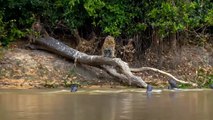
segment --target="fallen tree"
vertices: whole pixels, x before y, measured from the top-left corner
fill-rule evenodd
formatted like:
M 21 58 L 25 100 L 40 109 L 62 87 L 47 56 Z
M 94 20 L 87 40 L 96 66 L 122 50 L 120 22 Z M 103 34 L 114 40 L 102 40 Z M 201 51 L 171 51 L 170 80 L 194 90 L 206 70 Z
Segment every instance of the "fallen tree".
M 76 50 L 70 47 L 56 39 L 51 37 L 47 37 L 45 38 L 39 38 L 35 40 L 34 44 L 31 44 L 29 47 L 33 49 L 41 49 L 49 51 L 62 56 L 68 59 L 74 60 L 76 62 L 82 64 L 90 65 L 91 66 L 100 68 L 106 71 L 112 76 L 118 78 L 115 80 L 121 81 L 125 84 L 141 87 L 147 87 L 147 85 L 140 77 L 133 75 L 127 63 L 123 61 L 119 58 L 110 58 L 94 55 L 88 55 L 79 51 Z
M 74 61 L 78 63 L 83 64 L 89 65 L 93 67 L 99 68 L 106 71 L 109 74 L 117 80 L 129 85 L 140 87 L 147 87 L 147 85 L 142 78 L 139 77 L 134 75 L 126 62 L 123 61 L 119 58 L 112 58 L 104 57 L 96 55 L 88 55 L 70 47 L 56 39 L 52 37 L 47 37 L 43 38 L 43 37 L 35 40 L 34 43 L 29 46 L 32 49 L 40 49 L 49 51 L 62 56 L 68 59 L 74 60 Z M 182 82 L 180 83 L 189 84 L 195 86 L 195 84 L 190 82 Z M 179 82 L 181 81 L 177 79 L 173 76 L 173 77 L 170 75 L 173 79 Z M 153 68 L 152 70 L 159 72 L 159 71 Z M 134 71 L 138 71 L 134 69 L 133 69 L 131 70 Z M 143 70 L 144 69 L 140 69 L 138 70 Z

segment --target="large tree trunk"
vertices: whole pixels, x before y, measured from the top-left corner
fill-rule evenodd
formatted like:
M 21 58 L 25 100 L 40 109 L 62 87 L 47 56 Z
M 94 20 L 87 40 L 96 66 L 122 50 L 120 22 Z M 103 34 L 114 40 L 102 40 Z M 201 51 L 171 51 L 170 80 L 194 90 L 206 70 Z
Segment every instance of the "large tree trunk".
M 127 84 L 139 87 L 147 87 L 147 85 L 140 77 L 133 75 L 127 63 L 123 61 L 119 58 L 110 58 L 94 55 L 88 55 L 86 54 L 76 50 L 55 39 L 51 37 L 46 37 L 48 38 L 42 38 L 36 39 L 35 44 L 34 44 L 29 47 L 36 49 L 41 49 L 49 51 L 62 56 L 68 59 L 70 59 L 82 64 L 84 64 L 99 68 L 100 68 L 106 71 L 112 76 L 116 78 L 116 80 L 121 81 L 125 84 Z

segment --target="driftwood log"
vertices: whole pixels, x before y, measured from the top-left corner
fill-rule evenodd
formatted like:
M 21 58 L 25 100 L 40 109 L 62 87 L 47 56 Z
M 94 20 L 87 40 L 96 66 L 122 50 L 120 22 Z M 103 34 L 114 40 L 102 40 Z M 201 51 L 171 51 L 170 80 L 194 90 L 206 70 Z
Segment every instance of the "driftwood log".
M 90 66 L 99 68 L 104 70 L 113 77 L 117 79 L 114 80 L 117 80 L 129 85 L 146 88 L 148 86 L 147 85 L 141 77 L 135 76 L 132 72 L 132 71 L 135 72 L 146 70 L 153 70 L 167 75 L 171 77 L 178 82 L 180 82 L 184 84 L 190 84 L 194 86 L 196 86 L 196 84 L 195 83 L 187 82 L 179 80 L 170 74 L 167 74 L 167 73 L 157 69 L 153 68 L 154 69 L 141 68 L 137 69 L 133 69 L 129 68 L 128 64 L 120 59 L 121 58 L 109 58 L 96 55 L 88 55 L 70 47 L 56 39 L 52 37 L 47 37 L 43 38 L 40 38 L 36 39 L 34 43 L 29 46 L 30 48 L 35 49 L 40 49 L 49 51 L 62 56 L 68 59 L 74 60 L 76 62 L 82 64 L 90 65 Z

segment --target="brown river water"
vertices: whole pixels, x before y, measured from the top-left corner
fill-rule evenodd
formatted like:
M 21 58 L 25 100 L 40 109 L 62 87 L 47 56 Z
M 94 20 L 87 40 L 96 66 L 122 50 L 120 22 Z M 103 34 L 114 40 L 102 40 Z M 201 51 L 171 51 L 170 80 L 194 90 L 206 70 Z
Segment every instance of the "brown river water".
M 171 91 L 165 90 L 161 91 L 156 90 L 151 94 L 146 94 L 144 89 L 123 89 L 87 90 L 79 90 L 78 92 L 74 93 L 69 92 L 69 90 L 55 90 L 0 90 L 0 120 L 213 120 L 213 90 L 181 90 Z

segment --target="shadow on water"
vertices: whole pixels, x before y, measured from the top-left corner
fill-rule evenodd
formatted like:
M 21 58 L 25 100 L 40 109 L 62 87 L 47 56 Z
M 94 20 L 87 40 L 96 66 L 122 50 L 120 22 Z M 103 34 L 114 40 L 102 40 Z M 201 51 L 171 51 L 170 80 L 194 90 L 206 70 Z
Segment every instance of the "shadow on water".
M 210 120 L 213 116 L 212 112 L 213 110 L 213 91 L 209 90 L 199 91 L 169 91 L 153 92 L 149 94 L 146 94 L 145 90 L 141 90 L 137 89 L 133 90 L 114 90 L 111 89 L 107 90 L 82 90 L 76 93 L 68 92 L 71 90 L 0 90 L 0 116 L 1 120 L 45 120 L 113 120 Z

